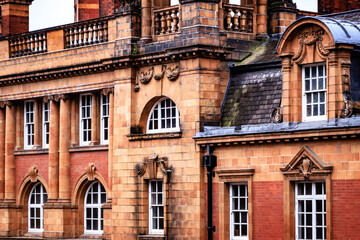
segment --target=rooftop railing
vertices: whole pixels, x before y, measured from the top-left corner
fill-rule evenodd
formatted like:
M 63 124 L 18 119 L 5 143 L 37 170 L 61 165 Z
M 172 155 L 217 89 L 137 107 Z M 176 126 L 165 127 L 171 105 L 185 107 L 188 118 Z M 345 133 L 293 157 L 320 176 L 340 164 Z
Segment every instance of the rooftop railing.
M 179 29 L 179 5 L 175 5 L 177 6 L 174 6 L 157 10 L 154 11 L 155 23 L 155 34 L 158 35 L 172 33 L 177 32 Z
M 238 5 L 225 4 L 223 5 L 224 15 L 224 26 L 225 30 L 239 32 L 252 33 L 253 31 L 253 19 L 254 9 L 249 7 L 240 6 Z

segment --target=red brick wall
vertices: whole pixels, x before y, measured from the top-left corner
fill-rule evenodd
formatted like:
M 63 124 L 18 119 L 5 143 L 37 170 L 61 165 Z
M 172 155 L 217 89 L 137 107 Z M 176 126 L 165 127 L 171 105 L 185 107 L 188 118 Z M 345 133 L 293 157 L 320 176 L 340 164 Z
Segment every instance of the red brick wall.
M 13 35 L 22 33 L 30 31 L 29 30 L 29 21 L 28 17 L 15 16 L 11 16 L 7 15 L 6 16 L 2 16 L 1 23 L 2 32 L 2 36 Z
M 83 21 L 91 19 L 99 18 L 99 0 L 79 0 L 78 17 L 78 21 Z
M 331 188 L 331 202 L 332 224 L 333 239 L 360 239 L 360 233 L 359 229 L 360 221 L 360 180 L 333 180 Z
M 81 175 L 85 173 L 85 169 L 89 163 L 94 163 L 97 172 L 104 177 L 107 182 L 108 180 L 108 151 L 96 151 L 92 152 L 83 152 L 71 153 L 71 191 L 73 191 L 75 185 Z
M 319 0 L 318 3 L 318 11 L 321 13 L 331 13 L 347 11 L 351 10 L 360 9 L 360 4 L 359 0 Z
M 114 14 L 116 9 L 120 7 L 120 1 L 115 0 L 98 0 L 101 2 L 99 3 L 100 9 L 100 17 L 103 17 L 108 16 Z
M 17 192 L 21 183 L 21 182 L 28 173 L 27 172 L 30 167 L 35 166 L 36 166 L 38 170 L 38 174 L 42 176 L 47 182 L 48 184 L 48 155 L 46 154 L 42 154 L 40 155 L 31 155 L 17 156 L 15 157 L 16 165 L 16 190 Z
M 253 187 L 252 191 L 253 197 L 253 239 L 270 239 L 272 240 L 283 239 L 284 235 L 284 210 L 283 203 L 284 205 L 283 196 L 283 182 L 253 182 Z

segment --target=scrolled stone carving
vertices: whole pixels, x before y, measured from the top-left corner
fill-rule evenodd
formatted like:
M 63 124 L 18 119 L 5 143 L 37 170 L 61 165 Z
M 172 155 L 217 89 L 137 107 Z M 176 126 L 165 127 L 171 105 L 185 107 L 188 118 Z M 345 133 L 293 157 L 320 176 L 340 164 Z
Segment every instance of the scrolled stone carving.
M 172 168 L 165 166 L 168 164 L 166 164 L 168 160 L 166 157 L 160 158 L 159 158 L 157 154 L 153 154 L 146 158 L 144 160 L 141 164 L 139 163 L 135 165 L 135 169 L 136 173 L 139 177 L 143 177 L 145 179 L 150 179 L 159 178 L 158 174 L 158 170 L 160 170 L 160 174 L 161 172 L 164 177 L 166 177 L 166 183 L 170 183 L 170 180 L 172 172 Z
M 322 57 L 326 57 L 329 53 L 329 51 L 324 48 L 322 42 L 323 40 L 324 30 L 320 28 L 316 28 L 312 27 L 300 33 L 297 37 L 299 40 L 299 49 L 297 53 L 293 56 L 292 60 L 295 62 L 300 62 L 305 54 L 306 49 L 304 45 L 312 45 L 316 43 L 317 49 L 319 53 Z
M 135 169 L 138 176 L 142 177 L 146 172 L 147 166 L 146 162 L 145 161 L 141 164 L 139 164 L 139 163 L 135 165 Z
M 119 0 L 120 4 L 120 8 L 117 10 L 118 12 L 121 11 L 138 10 L 140 7 L 140 0 Z
M 353 106 L 354 104 L 351 98 L 352 97 L 348 97 L 344 96 L 344 107 L 341 112 L 341 117 L 344 118 L 348 118 L 352 116 L 353 112 Z
M 278 107 L 274 109 L 271 115 L 271 119 L 273 123 L 281 123 L 282 121 L 282 116 L 280 107 Z
M 87 167 L 85 168 L 87 177 L 89 181 L 91 181 L 95 180 L 95 176 L 96 168 L 94 164 L 95 163 L 89 163 Z
M 139 72 L 137 76 L 138 80 L 143 84 L 148 84 L 151 80 L 153 76 L 154 71 L 154 67 L 151 67 L 147 70 L 149 71 L 143 71 L 145 70 L 139 71 Z
M 161 73 L 159 74 L 155 74 L 154 76 L 155 80 L 159 80 L 158 81 L 162 79 L 164 76 L 166 69 L 166 65 L 162 65 L 161 69 Z
M 37 167 L 35 166 L 33 166 L 28 169 L 28 174 L 30 178 L 31 183 L 32 182 L 36 182 L 37 181 L 38 171 Z
M 138 83 L 135 83 L 134 90 L 135 92 L 139 92 L 140 91 L 140 87 Z
M 174 68 L 168 67 L 167 67 L 165 72 L 166 76 L 170 81 L 174 81 L 178 79 L 180 74 L 180 67 L 178 63 Z

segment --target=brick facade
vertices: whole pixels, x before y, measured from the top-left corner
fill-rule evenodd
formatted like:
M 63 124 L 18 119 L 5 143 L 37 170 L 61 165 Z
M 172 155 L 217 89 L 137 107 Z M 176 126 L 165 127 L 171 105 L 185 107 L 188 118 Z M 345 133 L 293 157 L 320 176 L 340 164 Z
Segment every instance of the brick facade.
M 78 0 L 77 23 L 0 39 L 0 238 L 35 237 L 45 239 L 93 238 L 129 240 L 184 239 L 199 240 L 211 238 L 208 224 L 207 170 L 202 161 L 205 154 L 218 157 L 213 179 L 213 239 L 224 240 L 232 237 L 232 206 L 230 189 L 237 184 L 247 185 L 246 234 L 249 239 L 295 239 L 295 185 L 301 182 L 321 182 L 326 184 L 326 232 L 330 239 L 359 237 L 355 230 L 360 221 L 353 213 L 358 206 L 360 170 L 359 125 L 358 116 L 350 117 L 343 93 L 347 93 L 351 52 L 358 45 L 333 42 L 334 36 L 317 18 L 304 18 L 291 25 L 296 20 L 298 12 L 288 1 L 275 1 L 286 5 L 271 5 L 270 1 L 260 0 L 253 6 L 251 1 L 242 1 L 242 5 L 233 5 L 226 1 L 182 0 L 179 5 L 170 6 L 169 1 L 141 1 L 142 9 L 134 1 Z M 302 65 L 324 63 L 329 70 L 326 121 L 314 124 L 302 122 Z M 31 191 L 36 184 L 42 184 L 48 195 L 39 218 L 40 227 L 31 227 Z M 24 26 L 17 23 L 18 19 L 27 20 L 26 5 L 14 21 L 3 13 L 2 26 L 4 35 L 27 32 Z M 264 45 L 264 35 L 283 33 L 274 56 L 276 38 Z M 249 62 L 236 70 L 242 74 L 235 74 L 228 67 L 244 58 Z M 245 122 L 237 122 L 236 114 L 251 115 Z M 246 109 L 238 103 L 245 99 L 252 108 Z M 9 20 L 17 26 L 3 30 Z M 11 0 L 1 2 L 2 12 Z M 249 77 L 257 88 L 249 89 Z M 34 108 L 24 105 L 29 101 L 34 102 Z M 90 186 L 102 186 L 90 193 Z M 275 120 L 279 113 L 283 122 Z M 49 136 L 48 146 L 42 143 Z M 223 114 L 228 106 L 226 121 Z

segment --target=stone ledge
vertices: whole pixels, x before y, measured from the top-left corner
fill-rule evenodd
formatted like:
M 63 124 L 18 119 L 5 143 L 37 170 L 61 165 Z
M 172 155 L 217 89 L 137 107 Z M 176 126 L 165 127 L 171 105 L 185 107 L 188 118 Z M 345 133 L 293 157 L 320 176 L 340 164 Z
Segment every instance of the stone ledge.
M 91 145 L 89 146 L 73 146 L 69 147 L 69 152 L 71 153 L 75 152 L 79 152 L 96 151 L 103 151 L 108 150 L 108 145 Z
M 49 153 L 49 149 L 39 148 L 37 149 L 26 149 L 14 150 L 14 155 L 18 156 L 23 155 L 34 155 L 43 154 L 47 154 Z
M 127 136 L 129 141 L 149 140 L 158 139 L 178 138 L 180 138 L 182 137 L 182 132 L 168 132 L 166 133 L 145 134 L 128 134 Z
M 166 240 L 166 236 L 162 235 L 139 235 L 138 238 L 139 236 L 139 240 Z

